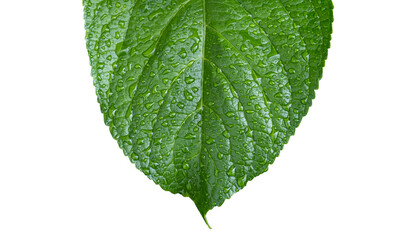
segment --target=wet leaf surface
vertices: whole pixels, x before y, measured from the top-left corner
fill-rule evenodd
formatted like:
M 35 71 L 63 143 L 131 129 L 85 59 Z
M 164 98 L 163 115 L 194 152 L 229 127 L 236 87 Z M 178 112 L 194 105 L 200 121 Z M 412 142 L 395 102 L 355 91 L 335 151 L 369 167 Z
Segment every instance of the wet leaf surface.
M 248 182 L 268 169 L 307 113 L 315 94 L 330 44 L 333 17 L 332 12 L 333 6 L 330 0 L 164 0 L 84 0 L 87 44 L 97 95 L 106 124 L 124 152 L 139 169 L 165 190 L 190 197 L 195 203 L 203 217 L 213 207 L 222 205 L 225 200 L 244 187 Z

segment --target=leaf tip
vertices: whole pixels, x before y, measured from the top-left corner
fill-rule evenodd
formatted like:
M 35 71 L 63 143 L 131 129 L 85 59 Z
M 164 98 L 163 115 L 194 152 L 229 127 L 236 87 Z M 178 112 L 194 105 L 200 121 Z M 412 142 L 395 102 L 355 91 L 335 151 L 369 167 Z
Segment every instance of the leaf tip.
M 206 215 L 202 215 L 203 218 L 205 222 L 209 229 L 213 229 L 212 228 L 209 224 L 207 220 Z

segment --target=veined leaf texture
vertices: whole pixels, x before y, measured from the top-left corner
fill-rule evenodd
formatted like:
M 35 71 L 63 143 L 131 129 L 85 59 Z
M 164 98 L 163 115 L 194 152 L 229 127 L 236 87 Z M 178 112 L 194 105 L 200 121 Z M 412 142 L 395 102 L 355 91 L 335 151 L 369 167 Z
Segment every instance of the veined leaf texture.
M 321 77 L 331 39 L 333 16 L 332 0 L 99 0 L 83 0 L 87 43 L 94 84 L 105 122 L 110 128 L 112 136 L 137 168 L 165 190 L 189 197 L 193 200 L 204 219 L 207 212 L 216 206 L 221 206 L 224 201 L 243 188 L 248 182 L 268 169 L 293 134 L 310 107 Z

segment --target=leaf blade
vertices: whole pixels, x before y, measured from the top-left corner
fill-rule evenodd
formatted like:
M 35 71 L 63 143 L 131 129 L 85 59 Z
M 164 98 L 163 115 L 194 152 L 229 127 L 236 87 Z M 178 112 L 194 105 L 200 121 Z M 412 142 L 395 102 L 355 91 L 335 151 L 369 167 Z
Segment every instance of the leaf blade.
M 268 169 L 293 134 L 310 107 L 321 76 L 331 38 L 332 4 L 329 0 L 272 0 L 259 2 L 254 0 L 229 0 L 125 1 L 124 5 L 112 0 L 102 1 L 84 0 L 88 49 L 99 102 L 113 136 L 133 163 L 152 180 L 168 191 L 191 197 L 205 220 L 207 212 L 215 206 L 221 206 L 225 200 L 244 187 L 251 180 Z

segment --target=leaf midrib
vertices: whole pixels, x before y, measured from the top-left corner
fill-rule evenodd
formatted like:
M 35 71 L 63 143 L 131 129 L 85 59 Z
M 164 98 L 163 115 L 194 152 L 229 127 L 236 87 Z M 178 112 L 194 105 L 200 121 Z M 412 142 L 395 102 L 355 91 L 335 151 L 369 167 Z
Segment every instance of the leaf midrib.
M 205 182 L 204 186 L 206 190 L 207 188 L 207 183 L 202 175 L 204 171 L 201 171 L 202 158 L 203 154 L 202 155 L 203 141 L 203 133 L 204 126 L 203 121 L 204 121 L 203 117 L 204 111 L 204 80 L 205 72 L 204 74 L 205 66 L 204 58 L 205 59 L 206 36 L 207 25 L 206 22 L 206 1 L 202 0 L 203 8 L 203 20 L 202 53 L 202 58 L 201 65 L 202 63 L 201 85 L 200 87 L 201 95 L 200 105 L 201 109 L 201 125 L 200 130 L 201 128 L 200 139 L 200 143 L 198 167 L 200 169 L 199 173 L 200 183 Z M 204 220 L 209 228 L 211 228 L 207 221 L 206 216 L 206 215 L 208 211 L 200 209 L 199 210 Z

